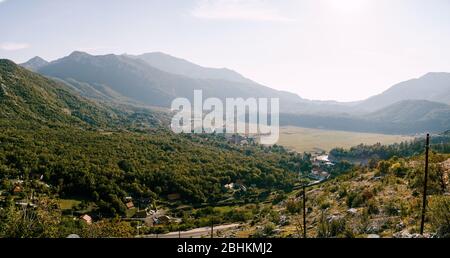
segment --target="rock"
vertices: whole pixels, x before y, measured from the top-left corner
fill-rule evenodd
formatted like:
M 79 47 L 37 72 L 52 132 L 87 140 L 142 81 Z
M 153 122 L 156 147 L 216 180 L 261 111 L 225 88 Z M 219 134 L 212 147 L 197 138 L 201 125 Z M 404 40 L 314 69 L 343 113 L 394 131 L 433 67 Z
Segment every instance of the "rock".
M 408 230 L 403 230 L 403 231 L 393 234 L 393 238 L 422 238 L 426 237 L 419 234 L 416 233 L 412 234 L 407 231 Z
M 352 209 L 347 210 L 348 213 L 352 215 L 357 215 L 358 211 L 358 210 L 354 208 L 350 208 Z
M 365 233 L 372 234 L 379 233 L 380 231 L 380 229 L 378 225 L 371 225 L 369 226 L 368 226 L 365 232 Z
M 328 222 L 332 222 L 333 221 L 342 219 L 342 216 L 336 215 L 332 215 L 330 216 L 329 216 L 326 218 Z
M 377 234 L 370 234 L 366 237 L 369 238 L 379 238 L 381 237 Z

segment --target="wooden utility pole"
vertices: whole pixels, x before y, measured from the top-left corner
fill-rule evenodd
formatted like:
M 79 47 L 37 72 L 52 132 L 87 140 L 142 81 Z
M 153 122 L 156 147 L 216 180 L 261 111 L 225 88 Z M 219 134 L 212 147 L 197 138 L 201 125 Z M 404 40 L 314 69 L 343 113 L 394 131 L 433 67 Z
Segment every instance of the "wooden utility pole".
M 214 221 L 212 217 L 211 219 L 211 238 L 215 237 L 214 236 Z
M 303 185 L 303 237 L 306 238 L 306 185 Z
M 427 201 L 427 189 L 428 173 L 429 153 L 429 148 L 430 136 L 431 135 L 427 134 L 426 143 L 425 162 L 425 167 L 424 184 L 423 195 L 422 210 L 421 225 L 420 230 L 420 234 L 423 235 L 424 231 L 424 226 L 426 209 Z

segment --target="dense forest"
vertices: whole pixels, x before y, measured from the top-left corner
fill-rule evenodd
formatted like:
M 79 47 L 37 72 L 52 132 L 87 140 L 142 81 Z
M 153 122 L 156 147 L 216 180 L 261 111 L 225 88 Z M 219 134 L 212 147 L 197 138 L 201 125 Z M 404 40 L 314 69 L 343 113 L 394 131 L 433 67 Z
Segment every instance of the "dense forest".
M 282 189 L 289 190 L 296 182 L 303 158 L 300 154 L 290 153 L 280 146 L 264 147 L 256 144 L 245 146 L 229 144 L 223 135 L 177 135 L 168 130 L 161 121 L 164 116 L 155 111 L 126 112 L 124 107 L 118 108 L 91 102 L 75 94 L 65 85 L 30 72 L 6 60 L 1 60 L 0 65 L 2 93 L 0 99 L 0 177 L 5 186 L 12 180 L 22 180 L 26 182 L 38 178 L 40 182 L 51 186 L 48 192 L 59 197 L 81 198 L 95 203 L 101 216 L 123 215 L 126 210 L 124 198 L 129 196 L 139 200 L 164 200 L 170 194 L 178 194 L 182 202 L 191 204 L 210 202 L 216 202 L 224 197 L 224 185 L 235 182 L 257 189 Z M 9 185 L 7 191 L 11 191 L 14 185 Z
M 424 153 L 425 147 L 425 137 L 418 137 L 413 140 L 389 145 L 383 145 L 379 144 L 371 145 L 366 145 L 362 144 L 351 148 L 350 149 L 336 148 L 330 151 L 330 158 L 337 160 L 365 160 L 367 161 L 371 159 L 378 160 L 384 160 L 389 159 L 395 156 L 402 157 L 410 157 Z M 450 154 L 450 130 L 440 134 L 431 135 L 430 142 L 430 150 L 442 153 Z
M 56 187 L 58 194 L 63 197 L 74 196 L 88 198 L 94 201 L 106 212 L 112 214 L 125 212 L 125 206 L 121 200 L 126 196 L 132 196 L 136 198 L 163 198 L 169 193 L 179 193 L 186 203 L 214 202 L 220 200 L 223 192 L 223 184 L 240 181 L 245 185 L 268 189 L 288 189 L 293 186 L 298 175 L 300 155 L 287 152 L 281 148 L 266 148 L 258 146 L 238 147 L 229 146 L 217 136 L 205 138 L 187 135 L 179 136 L 163 130 L 146 133 L 87 131 L 69 127 L 63 128 L 49 128 L 43 127 L 17 128 L 2 121 L 0 137 L 0 177 L 12 179 L 18 178 L 25 179 L 43 176 L 43 181 Z

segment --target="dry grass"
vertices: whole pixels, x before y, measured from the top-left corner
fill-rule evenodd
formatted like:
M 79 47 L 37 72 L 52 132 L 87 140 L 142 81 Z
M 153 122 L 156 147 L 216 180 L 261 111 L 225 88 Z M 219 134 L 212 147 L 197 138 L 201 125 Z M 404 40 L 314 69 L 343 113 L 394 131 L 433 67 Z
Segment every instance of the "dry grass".
M 362 143 L 367 144 L 374 144 L 378 143 L 385 144 L 390 144 L 407 140 L 411 140 L 412 136 L 390 135 L 352 132 L 315 129 L 296 127 L 282 127 L 280 130 L 280 139 L 278 143 L 281 145 L 299 152 L 305 152 L 328 151 L 336 147 L 350 148 L 351 147 Z

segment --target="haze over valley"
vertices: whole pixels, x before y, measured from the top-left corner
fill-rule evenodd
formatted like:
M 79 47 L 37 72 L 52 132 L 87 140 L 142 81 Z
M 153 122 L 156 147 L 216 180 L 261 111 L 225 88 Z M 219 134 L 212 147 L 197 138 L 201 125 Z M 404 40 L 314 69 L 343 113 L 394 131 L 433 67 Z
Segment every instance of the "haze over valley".
M 238 244 L 249 244 L 258 255 L 274 238 L 450 238 L 450 33 L 450 1 L 446 0 L 184 0 L 176 1 L 132 0 L 85 1 L 73 0 L 0 0 L 0 239 L 59 238 L 114 238 L 115 246 L 106 241 L 95 242 L 95 251 L 121 250 L 129 257 L 143 243 L 152 252 L 187 254 L 193 248 L 204 248 L 196 254 L 217 254 L 220 250 L 214 244 L 227 244 L 227 240 L 207 242 L 205 238 L 230 238 L 237 254 L 244 254 Z M 280 256 L 280 250 L 303 252 L 304 248 L 337 251 L 320 240 L 317 248 L 296 241 L 283 248 L 284 241 L 273 241 L 273 254 Z M 34 249 L 27 240 L 26 246 L 33 252 L 50 250 L 42 240 Z M 168 241 L 152 238 L 185 238 L 177 248 Z M 368 242 L 371 248 L 387 253 L 382 244 Z M 142 242 L 126 244 L 121 238 L 140 238 Z M 253 238 L 258 240 L 242 242 L 239 238 Z M 339 250 L 351 250 L 339 242 Z M 409 247 L 398 248 L 403 256 Z
M 37 57 L 21 65 L 46 76 L 60 79 L 77 90 L 83 96 L 120 103 L 131 103 L 168 108 L 172 100 L 178 97 L 186 97 L 192 99 L 194 89 L 202 89 L 205 98 L 216 97 L 223 100 L 228 97 L 233 98 L 242 98 L 275 97 L 280 98 L 281 125 L 286 126 L 290 125 L 311 128 L 361 132 L 395 134 L 416 134 L 428 132 L 441 132 L 450 127 L 450 73 L 429 73 L 421 77 L 398 83 L 380 94 L 361 101 L 351 102 L 323 101 L 307 100 L 295 94 L 276 90 L 253 81 L 235 71 L 203 67 L 183 59 L 158 52 L 133 56 L 112 54 L 97 56 L 82 52 L 76 51 L 68 56 L 49 62 Z

